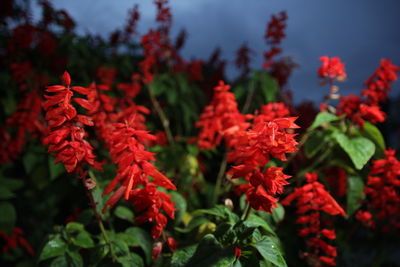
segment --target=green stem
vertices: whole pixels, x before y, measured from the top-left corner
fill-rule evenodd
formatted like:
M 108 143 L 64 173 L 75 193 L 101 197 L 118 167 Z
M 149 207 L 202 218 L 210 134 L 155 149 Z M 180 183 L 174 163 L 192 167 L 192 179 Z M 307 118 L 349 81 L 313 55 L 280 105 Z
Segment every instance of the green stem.
M 250 88 L 246 97 L 245 103 L 243 107 L 241 112 L 244 114 L 247 113 L 248 110 L 250 106 L 251 102 L 252 99 L 254 94 L 255 88 L 254 82 L 251 82 L 250 87 Z
M 222 162 L 221 163 L 218 174 L 214 190 L 212 198 L 212 202 L 211 203 L 213 207 L 217 202 L 220 192 L 220 188 L 224 177 L 227 165 L 227 158 L 226 153 L 225 155 Z
M 90 206 L 91 206 L 97 221 L 99 227 L 106 243 L 110 250 L 111 256 L 114 262 L 118 259 L 117 258 L 114 251 L 110 240 L 104 226 L 102 217 L 101 215 L 96 208 L 97 204 L 94 199 L 93 192 L 93 190 L 89 189 L 85 186 L 88 197 L 90 202 Z M 98 185 L 97 184 L 95 176 L 92 171 L 89 171 L 89 175 L 91 179 L 92 179 L 96 182 L 96 186 Z M 81 180 L 84 182 L 85 184 L 85 180 Z
M 245 212 L 244 210 L 243 215 L 241 219 L 242 221 L 246 221 L 249 216 L 251 211 L 251 207 L 249 203 L 246 203 Z
M 159 103 L 155 97 L 151 87 L 149 86 L 147 86 L 149 93 L 151 102 L 159 117 L 162 123 L 164 129 L 166 133 L 169 142 L 172 146 L 174 144 L 174 140 L 170 127 L 169 128 L 170 123 L 167 116 L 165 114 Z

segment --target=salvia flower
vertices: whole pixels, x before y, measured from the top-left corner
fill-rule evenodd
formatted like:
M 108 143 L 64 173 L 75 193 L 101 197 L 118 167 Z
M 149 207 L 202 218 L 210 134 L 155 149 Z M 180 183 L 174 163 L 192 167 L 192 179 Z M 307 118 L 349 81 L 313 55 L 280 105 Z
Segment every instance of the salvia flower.
M 158 238 L 161 234 L 167 223 L 167 217 L 160 211 L 164 211 L 169 218 L 174 218 L 174 203 L 170 200 L 170 196 L 157 190 L 156 185 L 167 189 L 176 190 L 175 185 L 166 177 L 154 167 L 151 161 L 155 161 L 154 154 L 145 150 L 144 142 L 154 141 L 156 137 L 143 130 L 134 129 L 135 121 L 135 116 L 132 116 L 129 120 L 124 123 L 114 123 L 111 141 L 110 154 L 114 163 L 118 165 L 117 175 L 109 184 L 102 194 L 109 194 L 118 188 L 109 199 L 104 207 L 103 212 L 107 206 L 113 207 L 119 199 L 123 197 L 130 202 L 141 215 L 136 217 L 137 223 L 150 222 L 155 222 L 152 231 L 153 238 Z M 152 178 L 151 182 L 148 177 Z
M 230 86 L 225 84 L 223 81 L 220 81 L 218 86 L 214 87 L 214 94 L 210 105 L 206 106 L 197 123 L 196 121 L 196 127 L 201 128 L 198 137 L 198 144 L 201 149 L 211 149 L 217 146 L 224 140 L 229 148 L 233 145 L 238 132 L 246 129 L 251 125 L 245 120 L 251 117 L 241 114 L 238 108 L 238 106 L 233 93 L 229 92 Z
M 340 81 L 344 80 L 346 77 L 345 66 L 343 62 L 342 63 L 339 57 L 332 57 L 324 56 L 319 58 L 322 63 L 321 67 L 318 69 L 318 73 L 321 78 L 326 78 L 332 81 L 336 79 Z
M 48 123 L 48 135 L 44 138 L 43 143 L 49 147 L 48 151 L 56 153 L 56 162 L 62 162 L 68 172 L 80 171 L 82 164 L 86 163 L 96 168 L 100 168 L 99 163 L 95 162 L 95 157 L 92 146 L 85 139 L 87 134 L 83 125 L 93 126 L 93 122 L 91 118 L 87 116 L 79 114 L 73 104 L 77 104 L 86 110 L 90 110 L 92 106 L 86 98 L 75 97 L 76 92 L 86 97 L 90 92 L 87 88 L 76 86 L 70 87 L 71 79 L 69 74 L 65 72 L 62 77 L 65 85 L 56 85 L 47 87 L 46 92 L 51 94 L 45 94 L 46 100 L 43 105 L 46 112 L 45 118 Z
M 295 200 L 297 200 L 297 210 L 298 218 L 295 222 L 304 226 L 299 232 L 299 236 L 307 239 L 306 243 L 308 250 L 304 254 L 310 266 L 320 266 L 323 264 L 334 266 L 337 253 L 336 248 L 328 243 L 336 238 L 335 230 L 331 229 L 325 228 L 321 219 L 322 213 L 325 213 L 329 215 L 340 215 L 345 216 L 345 212 L 320 182 L 317 181 L 318 178 L 316 173 L 306 173 L 306 184 L 299 188 L 297 188 L 282 201 L 282 205 L 288 205 Z
M 400 163 L 395 156 L 395 150 L 389 150 L 391 149 L 385 151 L 386 157 L 382 159 L 373 161 L 371 169 L 369 173 L 367 185 L 365 189 L 365 193 L 367 197 L 369 210 L 374 211 L 374 217 L 384 224 L 384 229 L 396 228 L 400 230 L 400 196 L 399 192 L 400 186 Z
M 296 147 L 297 143 L 294 138 L 296 134 L 288 133 L 286 129 L 292 129 L 299 128 L 294 122 L 296 118 L 281 118 L 266 122 L 261 120 L 251 129 L 247 130 L 243 135 L 239 137 L 234 149 L 228 153 L 228 161 L 233 163 L 232 168 L 227 173 L 233 178 L 243 177 L 249 182 L 241 185 L 240 186 L 239 192 L 246 193 L 246 200 L 254 210 L 262 210 L 271 213 L 278 200 L 276 196 L 283 193 L 283 187 L 288 184 L 287 180 L 290 176 L 286 175 L 282 172 L 283 168 L 269 167 L 263 170 L 264 166 L 269 162 L 271 156 L 286 161 L 286 153 L 291 153 L 297 151 Z

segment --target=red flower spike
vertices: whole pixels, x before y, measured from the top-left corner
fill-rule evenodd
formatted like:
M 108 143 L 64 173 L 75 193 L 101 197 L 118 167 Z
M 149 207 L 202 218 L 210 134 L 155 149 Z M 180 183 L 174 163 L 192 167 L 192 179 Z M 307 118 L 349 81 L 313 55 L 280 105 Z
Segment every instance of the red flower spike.
M 326 190 L 322 184 L 318 182 L 318 177 L 316 173 L 306 173 L 306 184 L 299 188 L 297 188 L 282 201 L 282 205 L 288 205 L 295 200 L 297 200 L 297 213 L 299 216 L 296 223 L 304 225 L 304 228 L 299 231 L 299 236 L 307 238 L 307 242 L 306 242 L 309 252 L 304 253 L 308 261 L 314 265 L 320 264 L 322 263 L 334 266 L 335 264 L 335 258 L 337 255 L 336 248 L 328 244 L 327 241 L 336 239 L 336 235 L 334 229 L 329 229 L 323 228 L 323 223 L 321 220 L 321 212 L 324 212 L 330 215 L 340 215 L 345 216 L 345 212 Z
M 162 212 L 172 219 L 174 218 L 174 204 L 166 193 L 158 191 L 156 185 L 160 186 L 167 189 L 176 190 L 175 186 L 171 181 L 155 168 L 151 162 L 155 160 L 154 154 L 145 150 L 144 143 L 155 141 L 156 137 L 143 130 L 136 129 L 136 116 L 132 116 L 129 120 L 124 123 L 113 123 L 111 135 L 108 140 L 108 144 L 110 147 L 110 154 L 114 163 L 118 164 L 117 174 L 104 191 L 103 195 L 112 193 L 117 186 L 118 188 L 104 205 L 103 213 L 107 206 L 112 207 L 116 204 L 119 199 L 123 197 L 133 205 L 135 209 L 140 215 L 135 219 L 138 224 L 146 222 L 154 222 L 155 224 L 152 229 L 152 235 L 155 240 L 160 236 L 167 223 L 167 219 Z M 136 188 L 141 185 L 144 188 Z M 153 178 L 150 183 L 149 177 Z
M 71 79 L 69 74 L 66 71 L 62 76 L 65 86 L 56 85 L 47 87 L 46 92 L 53 94 L 51 95 L 45 95 L 46 100 L 43 105 L 46 112 L 46 119 L 48 122 L 48 134 L 43 140 L 43 144 L 48 145 L 48 152 L 56 152 L 56 162 L 62 162 L 68 172 L 76 172 L 83 175 L 83 168 L 82 164 L 86 163 L 98 169 L 100 168 L 100 164 L 95 161 L 95 157 L 92 146 L 85 140 L 86 133 L 82 125 L 93 125 L 91 118 L 83 115 L 77 114 L 76 108 L 71 104 L 74 102 L 87 109 L 92 109 L 91 105 L 85 98 L 74 98 L 74 91 L 86 95 L 89 91 L 79 87 L 70 87 Z
M 256 117 L 256 122 L 252 129 L 248 130 L 238 137 L 236 145 L 232 151 L 228 153 L 228 161 L 234 164 L 228 173 L 233 178 L 243 177 L 250 183 L 240 185 L 239 192 L 246 192 L 246 199 L 254 210 L 262 210 L 271 213 L 276 206 L 277 199 L 275 195 L 283 193 L 283 187 L 288 184 L 287 179 L 290 177 L 282 173 L 283 168 L 272 167 L 266 168 L 263 172 L 262 170 L 269 161 L 271 156 L 275 157 L 281 160 L 286 160 L 285 153 L 290 153 L 295 152 L 297 143 L 294 138 L 295 134 L 288 133 L 285 129 L 293 129 L 298 127 L 294 122 L 296 118 L 278 118 L 267 122 Z
M 368 178 L 367 187 L 366 185 L 365 192 L 367 198 L 369 211 L 374 211 L 374 219 L 378 220 L 383 223 L 386 229 L 394 228 L 395 229 L 400 229 L 400 195 L 399 191 L 400 187 L 400 161 L 395 156 L 395 151 L 390 149 L 385 151 L 386 157 L 382 159 L 373 161 Z M 374 224 L 371 217 L 371 213 L 363 212 L 358 214 L 356 218 L 368 226 L 373 226 Z
M 198 138 L 198 144 L 201 149 L 211 149 L 218 146 L 223 139 L 228 147 L 232 147 L 235 143 L 239 132 L 247 129 L 251 125 L 245 121 L 250 117 L 240 113 L 238 109 L 234 94 L 229 92 L 230 86 L 225 84 L 223 81 L 220 81 L 218 86 L 214 87 L 214 95 L 210 105 L 206 106 L 197 123 L 196 121 L 196 127 L 201 128 Z

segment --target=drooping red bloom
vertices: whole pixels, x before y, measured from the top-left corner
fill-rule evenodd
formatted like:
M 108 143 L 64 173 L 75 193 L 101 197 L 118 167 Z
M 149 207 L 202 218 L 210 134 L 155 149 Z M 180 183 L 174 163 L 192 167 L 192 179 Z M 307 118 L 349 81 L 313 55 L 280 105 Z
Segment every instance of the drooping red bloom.
M 233 178 L 243 177 L 249 182 L 241 186 L 240 191 L 246 193 L 247 197 L 246 199 L 252 208 L 271 213 L 278 200 L 275 196 L 283 193 L 283 187 L 288 184 L 287 179 L 290 177 L 282 173 L 283 168 L 271 167 L 267 168 L 263 171 L 264 166 L 269 162 L 271 156 L 284 161 L 287 160 L 285 154 L 297 151 L 296 147 L 297 143 L 294 138 L 295 134 L 288 133 L 286 129 L 294 129 L 299 127 L 294 122 L 296 118 L 280 118 L 268 122 L 260 121 L 251 129 L 247 130 L 244 134 L 239 137 L 237 143 L 232 151 L 228 153 L 228 161 L 235 165 L 227 172 Z
M 143 130 L 139 130 L 135 128 L 135 116 L 133 116 L 124 123 L 113 123 L 113 130 L 110 142 L 110 154 L 114 163 L 118 164 L 117 174 L 104 191 L 103 195 L 111 193 L 118 187 L 106 203 L 103 210 L 108 206 L 112 208 L 123 195 L 126 200 L 132 203 L 135 208 L 142 215 L 136 216 L 137 223 L 150 222 L 156 222 L 152 230 L 152 235 L 155 239 L 160 236 L 167 223 L 167 218 L 161 213 L 162 209 L 170 218 L 174 218 L 174 203 L 170 200 L 170 196 L 157 190 L 156 185 L 160 186 L 166 189 L 176 190 L 175 186 L 171 181 L 155 168 L 151 162 L 155 160 L 154 154 L 145 150 L 143 143 L 156 140 L 154 136 Z M 150 176 L 153 181 L 148 181 Z M 135 188 L 141 186 L 143 188 Z
M 15 227 L 14 227 L 11 234 L 9 235 L 5 234 L 5 233 L 0 231 L 0 237 L 4 238 L 5 243 L 2 248 L 2 253 L 8 253 L 10 249 L 14 249 L 18 247 L 23 247 L 29 255 L 34 256 L 35 256 L 35 252 L 27 240 L 23 237 L 24 233 L 24 232 L 21 228 Z
M 251 125 L 245 121 L 251 117 L 240 113 L 234 94 L 230 91 L 230 86 L 225 84 L 223 81 L 220 81 L 218 86 L 214 87 L 214 95 L 210 105 L 206 106 L 197 123 L 196 121 L 196 127 L 201 128 L 198 137 L 198 144 L 201 149 L 211 149 L 218 146 L 223 139 L 228 147 L 233 146 L 238 131 L 242 131 L 248 128 Z
M 131 82 L 129 83 L 118 83 L 117 88 L 122 91 L 124 92 L 127 97 L 133 98 L 140 93 L 141 89 L 141 78 L 139 74 L 136 73 L 131 76 Z
M 73 103 L 77 104 L 87 110 L 91 110 L 92 106 L 86 98 L 77 97 L 73 96 L 78 93 L 85 97 L 90 93 L 89 89 L 77 86 L 70 87 L 71 79 L 69 74 L 65 72 L 62 77 L 65 85 L 56 85 L 47 87 L 46 92 L 52 95 L 45 95 L 46 100 L 43 105 L 46 112 L 46 119 L 48 122 L 48 135 L 44 139 L 42 143 L 49 146 L 48 151 L 56 153 L 56 162 L 62 162 L 68 172 L 72 172 L 77 171 L 79 174 L 82 170 L 82 164 L 86 163 L 96 168 L 100 168 L 99 163 L 95 162 L 95 157 L 92 146 L 85 140 L 87 134 L 83 125 L 93 126 L 92 118 L 84 115 L 78 114 L 76 109 L 73 105 Z
M 399 191 L 400 187 L 400 163 L 395 156 L 396 150 L 385 150 L 386 157 L 382 159 L 373 161 L 371 169 L 369 173 L 367 184 L 365 188 L 365 193 L 367 197 L 367 202 L 369 210 L 374 212 L 374 217 L 383 224 L 383 230 L 388 230 L 391 228 L 395 228 L 400 229 L 400 195 Z
M 304 226 L 299 232 L 299 236 L 304 237 L 307 239 L 306 243 L 308 250 L 304 255 L 311 266 L 319 266 L 323 263 L 328 265 L 335 266 L 335 259 L 337 255 L 336 247 L 329 245 L 328 241 L 336 239 L 335 230 L 325 228 L 321 219 L 321 213 L 323 212 L 330 215 L 340 215 L 345 216 L 345 212 L 330 194 L 325 189 L 323 185 L 317 181 L 318 177 L 315 173 L 306 173 L 306 184 L 301 187 L 296 189 L 282 201 L 282 205 L 289 205 L 292 201 L 297 200 L 297 210 L 298 218 L 295 222 Z
M 345 67 L 344 63 L 342 63 L 339 57 L 332 57 L 324 56 L 319 58 L 322 63 L 321 67 L 318 70 L 319 77 L 329 79 L 327 80 L 332 81 L 336 79 L 340 81 L 345 79 L 347 76 L 345 71 Z

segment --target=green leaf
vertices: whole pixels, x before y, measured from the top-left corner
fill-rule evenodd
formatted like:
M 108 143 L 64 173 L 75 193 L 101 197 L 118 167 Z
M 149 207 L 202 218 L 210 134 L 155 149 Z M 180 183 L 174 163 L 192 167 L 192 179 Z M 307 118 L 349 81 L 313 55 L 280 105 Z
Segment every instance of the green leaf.
M 279 248 L 276 243 L 271 237 L 266 236 L 262 239 L 253 244 L 252 244 L 258 251 L 264 259 L 274 264 L 279 267 L 283 267 L 287 265 L 283 257 Z
M 347 182 L 348 182 L 347 199 L 347 208 L 346 213 L 349 218 L 355 211 L 357 211 L 362 204 L 362 200 L 366 199 L 365 198 L 364 189 L 364 183 L 361 177 L 355 176 L 349 176 Z
M 249 222 L 251 222 L 257 224 L 257 225 L 262 227 L 263 229 L 272 234 L 276 234 L 275 233 L 270 226 L 267 221 L 260 217 L 254 214 L 250 214 L 247 220 Z
M 234 247 L 227 248 L 223 248 L 212 234 L 207 234 L 201 241 L 194 254 L 189 261 L 185 266 L 189 266 L 192 267 L 197 266 L 201 267 L 208 266 L 227 266 L 232 265 L 236 258 L 234 252 Z
M 193 216 L 196 216 L 204 214 L 214 215 L 214 216 L 223 218 L 224 219 L 229 219 L 230 222 L 235 223 L 238 221 L 239 221 L 239 217 L 229 209 L 226 207 L 222 205 L 216 205 L 216 206 L 210 209 L 200 209 L 193 212 Z
M 81 256 L 78 251 L 73 251 L 67 250 L 67 254 L 68 266 L 71 267 L 82 267 L 83 265 L 83 260 Z
M 86 231 L 81 231 L 76 237 L 72 239 L 73 244 L 74 244 L 77 246 L 84 248 L 91 248 L 95 246 L 94 242 L 90 234 Z
M 0 178 L 0 182 L 1 188 L 5 187 L 11 191 L 15 191 L 19 189 L 24 185 L 24 181 L 22 180 L 17 179 L 13 178 Z M 1 172 L 0 175 L 2 175 Z
M 60 256 L 56 258 L 51 262 L 50 267 L 70 267 L 67 259 L 66 255 L 62 255 L 64 256 Z
M 368 161 L 373 155 L 375 151 L 375 146 L 373 142 L 363 137 L 349 137 L 345 135 L 340 133 L 335 133 L 335 137 L 337 141 L 342 148 L 349 156 L 356 168 L 356 169 L 361 170 Z
M 239 221 L 239 222 L 235 224 L 233 230 L 238 239 L 238 240 L 243 241 L 248 238 L 251 237 L 254 231 L 259 225 L 256 223 L 249 221 Z
M 233 225 L 229 223 L 221 223 L 223 224 L 219 224 L 215 232 L 213 233 L 216 238 L 221 244 L 225 244 L 234 243 L 236 239 L 236 234 L 234 230 L 233 229 Z
M 47 242 L 42 251 L 39 258 L 39 261 L 41 261 L 58 256 L 63 255 L 66 253 L 67 247 L 66 243 L 58 236 L 55 236 L 55 237 Z
M 71 222 L 66 225 L 66 231 L 71 234 L 76 233 L 80 233 L 78 232 L 84 231 L 84 227 L 83 224 L 75 222 Z
M 54 157 L 50 156 L 48 158 L 49 173 L 50 175 L 50 180 L 54 180 L 55 179 L 63 173 L 65 172 L 65 169 L 61 163 L 56 164 L 55 161 Z
M 198 245 L 196 244 L 193 245 L 178 249 L 173 253 L 171 260 L 171 266 L 178 267 L 182 267 L 187 266 L 187 264 L 191 258 L 194 254 L 196 250 Z
M 307 157 L 307 158 L 311 158 L 315 156 L 321 150 L 326 147 L 327 142 L 329 142 L 330 138 L 331 132 L 327 131 L 314 131 L 308 138 L 304 145 L 304 151 Z
M 336 115 L 326 112 L 320 112 L 316 117 L 314 121 L 310 127 L 309 126 L 308 131 L 315 129 L 324 124 L 327 123 L 338 120 L 339 119 Z
M 116 260 L 124 267 L 129 267 L 133 266 L 138 267 L 143 267 L 144 265 L 143 259 L 138 255 L 134 253 L 129 253 L 129 254 L 123 257 L 120 257 Z
M 199 226 L 210 222 L 210 220 L 205 217 L 194 217 L 193 220 L 192 218 L 186 228 L 181 228 L 175 227 L 175 229 L 179 232 L 184 233 L 188 233 L 194 229 Z
M 275 223 L 279 223 L 283 220 L 285 215 L 285 211 L 282 205 L 278 203 L 277 202 L 277 207 L 273 209 L 272 213 L 272 217 L 275 222 Z
M 382 134 L 378 128 L 374 125 L 369 122 L 365 122 L 364 125 L 364 129 L 362 130 L 360 130 L 360 134 L 374 142 L 376 146 L 377 150 L 382 157 L 383 155 L 386 147 L 384 138 Z
M 11 233 L 16 221 L 17 215 L 14 207 L 11 203 L 7 202 L 0 202 L 0 231 L 4 232 L 8 234 Z
M 267 72 L 263 71 L 258 72 L 258 73 L 260 80 L 261 89 L 264 96 L 265 102 L 267 103 L 276 101 L 278 90 L 279 92 L 278 84 L 276 80 L 270 76 Z
M 14 197 L 15 196 L 13 192 L 9 189 L 5 187 L 2 185 L 1 184 L 0 191 L 0 199 L 6 200 Z
M 115 216 L 119 218 L 133 223 L 134 222 L 133 217 L 134 219 L 134 215 L 132 211 L 128 208 L 124 206 L 117 206 L 114 212 Z
M 127 229 L 126 229 L 125 233 L 130 235 L 135 238 L 135 243 L 133 242 L 128 245 L 132 246 L 136 246 L 141 247 L 144 252 L 146 256 L 146 262 L 149 264 L 151 262 L 152 244 L 152 239 L 148 233 L 142 229 L 137 227 L 131 227 Z
M 186 212 L 187 208 L 187 204 L 185 198 L 181 197 L 183 196 L 177 192 L 171 192 L 171 199 L 175 204 L 176 211 L 175 212 L 175 225 L 177 225 L 182 221 L 182 217 L 185 212 Z

